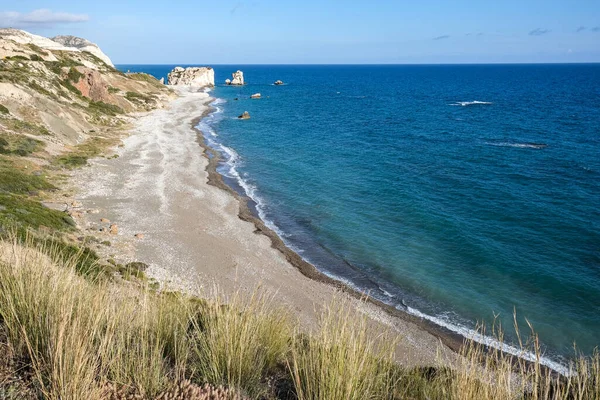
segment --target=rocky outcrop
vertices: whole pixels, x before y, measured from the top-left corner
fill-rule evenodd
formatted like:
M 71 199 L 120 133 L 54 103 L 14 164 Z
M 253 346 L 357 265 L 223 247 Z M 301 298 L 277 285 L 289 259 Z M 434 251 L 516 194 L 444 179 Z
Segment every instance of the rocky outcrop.
M 238 115 L 238 119 L 250 119 L 250 115 L 248 111 L 244 111 L 239 117 Z
M 90 53 L 97 57 L 109 66 L 114 68 L 114 65 L 109 57 L 101 51 L 101 49 L 95 44 L 85 39 L 73 36 L 67 35 L 62 35 L 60 36 L 56 36 L 52 38 L 52 41 L 63 45 L 69 48 L 73 48 L 81 51 L 85 51 Z
M 199 87 L 214 86 L 214 70 L 210 67 L 188 67 L 190 68 L 175 67 L 168 75 L 168 85 L 181 85 Z
M 109 102 L 111 96 L 110 95 L 108 89 L 109 86 L 102 76 L 102 74 L 95 70 L 83 67 L 76 67 L 77 71 L 82 74 L 78 82 L 72 84 L 80 91 L 82 95 L 94 101 L 98 101 Z
M 254 94 L 253 94 L 250 96 L 252 100 L 253 99 L 257 99 L 261 98 L 261 94 L 260 93 L 256 93 Z
M 244 79 L 243 72 L 239 70 L 233 73 L 232 74 L 232 80 L 227 84 L 232 85 L 243 85 L 245 84 Z

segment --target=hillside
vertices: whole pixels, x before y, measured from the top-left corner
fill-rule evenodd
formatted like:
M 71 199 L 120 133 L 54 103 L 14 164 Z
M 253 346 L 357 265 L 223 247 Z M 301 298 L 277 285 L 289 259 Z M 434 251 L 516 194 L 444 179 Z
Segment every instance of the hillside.
M 1 29 L 0 35 L 0 223 L 3 231 L 9 226 L 21 230 L 64 232 L 72 230 L 74 224 L 68 215 L 74 212 L 70 206 L 57 206 L 47 201 L 66 195 L 60 192 L 60 183 L 69 169 L 87 164 L 87 158 L 99 155 L 107 148 L 117 145 L 121 136 L 125 134 L 130 113 L 147 111 L 162 107 L 174 95 L 154 78 L 144 74 L 124 74 L 116 70 L 101 50 L 86 40 L 72 37 L 62 37 L 58 39 L 61 43 L 14 29 Z M 69 202 L 66 196 L 60 203 Z M 93 55 L 88 49 L 96 49 Z

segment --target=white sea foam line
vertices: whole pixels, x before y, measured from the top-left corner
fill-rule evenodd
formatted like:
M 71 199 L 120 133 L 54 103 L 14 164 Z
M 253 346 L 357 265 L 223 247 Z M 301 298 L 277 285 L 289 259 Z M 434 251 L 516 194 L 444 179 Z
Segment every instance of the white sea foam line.
M 537 359 L 535 354 L 531 352 L 522 350 L 518 348 L 499 341 L 492 337 L 484 335 L 477 331 L 466 327 L 454 324 L 437 317 L 428 315 L 410 307 L 406 307 L 407 312 L 418 317 L 431 321 L 437 325 L 448 329 L 466 338 L 499 350 L 534 363 Z M 546 357 L 541 356 L 539 360 L 541 364 L 546 366 L 564 375 L 571 373 L 567 367 Z
M 449 105 L 454 106 L 460 106 L 479 105 L 489 105 L 493 104 L 492 102 L 480 101 L 475 100 L 473 101 L 466 101 L 456 102 Z
M 491 347 L 499 349 L 507 353 L 524 359 L 532 362 L 536 362 L 536 356 L 530 352 L 525 352 L 513 346 L 508 345 L 493 338 L 481 334 L 474 330 L 445 321 L 438 317 L 427 315 L 414 308 L 407 307 L 407 312 L 418 317 L 428 320 L 460 335 Z M 300 249 L 296 248 L 285 239 L 285 234 L 271 221 L 266 216 L 264 210 L 264 203 L 261 197 L 257 193 L 258 189 L 254 186 L 242 178 L 236 168 L 236 164 L 240 161 L 240 155 L 233 149 L 211 140 L 224 153 L 230 157 L 224 162 L 229 168 L 230 178 L 235 179 L 246 195 L 254 201 L 260 218 L 264 223 L 278 235 L 291 250 L 300 253 Z M 564 375 L 570 374 L 568 368 L 561 364 L 544 357 L 540 357 L 540 363 Z M 346 285 L 359 292 L 363 290 L 347 279 L 328 272 L 321 270 L 327 276 L 341 282 Z M 390 297 L 394 297 L 384 290 L 380 290 Z M 482 102 L 482 104 L 492 104 L 490 103 Z M 307 260 L 301 256 L 305 261 L 310 262 Z

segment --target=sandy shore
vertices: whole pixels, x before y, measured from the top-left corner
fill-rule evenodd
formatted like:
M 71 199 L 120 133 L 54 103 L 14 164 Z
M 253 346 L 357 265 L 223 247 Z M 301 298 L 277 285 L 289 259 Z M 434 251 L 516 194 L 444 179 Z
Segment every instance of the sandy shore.
M 135 119 L 131 134 L 117 151 L 118 158 L 93 160 L 92 166 L 77 172 L 73 181 L 77 199 L 88 209 L 98 209 L 98 214 L 87 214 L 81 222 L 82 228 L 97 233 L 100 218 L 108 218 L 120 228 L 117 236 L 105 235 L 113 243 L 106 253 L 123 261 L 137 260 L 149 264 L 148 275 L 159 281 L 163 287 L 185 291 L 203 296 L 211 294 L 216 284 L 225 294 L 241 290 L 249 293 L 258 286 L 273 294 L 274 303 L 289 308 L 302 327 L 316 327 L 319 308 L 336 297 L 345 296 L 357 311 L 367 315 L 375 328 L 391 328 L 399 334 L 398 361 L 407 365 L 432 365 L 442 357 L 454 358 L 454 353 L 422 322 L 392 312 L 372 303 L 361 302 L 349 293 L 340 293 L 335 286 L 319 280 L 318 273 L 312 275 L 293 255 L 278 248 L 277 239 L 261 233 L 260 221 L 253 221 L 245 212 L 243 203 L 240 219 L 240 201 L 219 183 L 213 172 L 209 178 L 209 161 L 197 132 L 192 128 L 193 122 L 210 111 L 208 94 L 184 88 L 176 88 L 181 96 L 164 109 L 155 111 Z M 134 234 L 143 234 L 143 239 L 135 239 Z

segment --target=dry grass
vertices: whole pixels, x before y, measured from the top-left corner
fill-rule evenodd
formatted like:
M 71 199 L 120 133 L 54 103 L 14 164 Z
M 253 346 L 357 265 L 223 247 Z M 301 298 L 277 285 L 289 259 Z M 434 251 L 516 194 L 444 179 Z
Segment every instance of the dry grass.
M 298 398 L 302 400 L 324 399 L 343 400 L 383 399 L 393 392 L 396 379 L 394 356 L 395 341 L 385 336 L 375 336 L 369 333 L 366 317 L 355 312 L 347 305 L 335 303 L 325 308 L 321 317 L 319 330 L 306 336 L 297 336 L 292 349 L 292 355 L 289 368 L 292 375 Z
M 270 297 L 258 291 L 244 296 L 240 294 L 227 298 L 217 294 L 208 302 L 172 293 L 157 293 L 141 286 L 87 278 L 78 273 L 76 256 L 66 257 L 56 248 L 0 240 L 0 339 L 4 357 L 13 358 L 3 370 L 23 374 L 24 379 L 3 378 L 0 382 L 0 398 L 16 398 L 9 393 L 39 392 L 46 399 L 204 399 L 217 392 L 222 399 L 258 398 L 273 399 L 278 394 L 287 399 L 533 399 L 600 399 L 600 354 L 574 359 L 567 377 L 551 373 L 541 365 L 539 341 L 533 332 L 523 341 L 517 328 L 521 348 L 536 355 L 532 362 L 494 350 L 489 351 L 474 341 L 467 341 L 457 364 L 407 370 L 394 363 L 395 340 L 388 335 L 375 335 L 366 319 L 349 306 L 337 302 L 325 308 L 318 329 L 308 334 L 293 329 L 287 312 L 269 307 Z M 273 389 L 274 378 L 289 389 L 279 392 Z M 287 372 L 282 372 L 281 365 L 287 365 Z
M 274 310 L 268 307 L 272 298 L 256 291 L 246 300 L 238 293 L 226 299 L 217 293 L 213 298 L 218 300 L 207 304 L 197 318 L 193 319 L 194 336 L 192 344 L 196 362 L 193 367 L 201 377 L 213 384 L 221 384 L 240 389 L 252 397 L 259 397 L 265 394 L 265 387 L 260 383 L 283 360 L 289 348 L 292 329 L 285 310 Z

